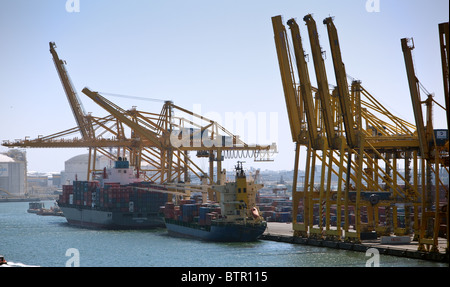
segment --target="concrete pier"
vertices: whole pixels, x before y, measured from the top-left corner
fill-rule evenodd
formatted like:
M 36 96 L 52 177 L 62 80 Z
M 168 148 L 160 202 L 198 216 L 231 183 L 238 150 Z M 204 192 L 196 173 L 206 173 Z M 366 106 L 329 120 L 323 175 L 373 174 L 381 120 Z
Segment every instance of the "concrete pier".
M 381 254 L 411 258 L 443 262 L 449 263 L 449 257 L 446 251 L 447 244 L 445 238 L 439 238 L 438 245 L 439 252 L 424 252 L 418 251 L 418 241 L 413 241 L 408 244 L 381 244 L 380 238 L 371 240 L 363 240 L 362 243 L 353 243 L 338 241 L 333 241 L 321 239 L 317 239 L 294 237 L 291 223 L 268 222 L 267 229 L 260 239 L 296 244 L 302 244 L 332 248 L 364 252 L 370 248 L 377 248 Z

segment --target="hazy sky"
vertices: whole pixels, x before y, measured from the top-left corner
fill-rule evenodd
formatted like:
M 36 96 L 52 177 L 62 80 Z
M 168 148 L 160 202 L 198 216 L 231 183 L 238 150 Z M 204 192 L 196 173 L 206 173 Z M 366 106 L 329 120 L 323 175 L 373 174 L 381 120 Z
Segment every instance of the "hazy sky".
M 293 168 L 294 145 L 291 139 L 274 41 L 271 16 L 282 15 L 285 23 L 290 17 L 295 17 L 300 26 L 306 52 L 311 53 L 303 16 L 311 12 L 317 23 L 322 48 L 327 52 L 326 66 L 330 85 L 335 85 L 331 56 L 326 29 L 321 20 L 334 15 L 347 74 L 361 80 L 365 88 L 396 115 L 414 123 L 400 39 L 413 36 L 416 48 L 413 52 L 417 75 L 426 88 L 435 94 L 435 100 L 444 104 L 438 35 L 438 23 L 449 21 L 447 0 L 416 1 L 406 0 L 368 0 L 379 4 L 379 11 L 369 12 L 366 8 L 366 0 L 278 1 L 249 0 L 241 1 L 210 1 L 79 0 L 79 12 L 68 13 L 65 0 L 0 0 L 0 140 L 11 140 L 50 134 L 74 127 L 76 124 L 53 63 L 48 43 L 54 40 L 60 58 L 66 60 L 69 73 L 86 111 L 103 117 L 107 113 L 80 91 L 87 86 L 93 90 L 142 97 L 174 100 L 175 104 L 190 110 L 200 109 L 202 113 L 223 121 L 227 113 L 236 112 L 266 115 L 267 125 L 271 114 L 277 116 L 271 120 L 278 124 L 261 144 L 278 143 L 279 153 L 274 162 L 264 164 L 248 162 L 256 168 L 279 170 Z M 87 149 L 28 149 L 28 169 L 44 172 L 64 170 L 64 160 L 78 154 L 85 153 Z M 156 112 L 161 110 L 161 103 L 110 97 L 112 101 L 126 109 L 136 106 L 141 110 Z M 434 115 L 435 128 L 446 128 L 444 112 L 436 107 Z M 311 82 L 315 85 L 312 58 L 309 65 Z M 229 161 L 223 166 L 230 169 L 236 162 Z M 233 132 L 234 127 L 224 127 Z M 0 146 L 0 152 L 8 149 Z

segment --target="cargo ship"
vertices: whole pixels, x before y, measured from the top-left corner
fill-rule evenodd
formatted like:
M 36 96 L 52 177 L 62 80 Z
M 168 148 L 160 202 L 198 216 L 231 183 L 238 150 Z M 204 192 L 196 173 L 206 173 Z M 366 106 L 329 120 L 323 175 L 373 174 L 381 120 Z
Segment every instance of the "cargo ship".
M 162 209 L 167 230 L 170 235 L 194 238 L 209 241 L 234 242 L 245 242 L 254 241 L 265 232 L 267 224 L 260 215 L 255 203 L 256 193 L 262 186 L 251 181 L 247 181 L 246 176 L 242 168 L 242 163 L 238 162 L 236 169 L 236 178 L 235 182 L 228 182 L 223 185 L 214 186 L 210 187 L 217 193 L 220 202 L 198 203 L 191 200 L 181 200 L 178 205 L 168 202 Z
M 147 229 L 151 228 L 164 227 L 164 221 L 161 217 L 159 211 L 160 207 L 166 203 L 168 197 L 163 188 L 150 182 L 146 182 L 135 173 L 133 168 L 129 167 L 129 162 L 125 159 L 120 158 L 115 163 L 114 167 L 107 169 L 105 168 L 101 174 L 97 174 L 96 180 L 90 181 L 74 181 L 72 185 L 63 185 L 63 192 L 58 201 L 58 205 L 61 209 L 67 221 L 71 225 L 88 228 L 109 229 Z

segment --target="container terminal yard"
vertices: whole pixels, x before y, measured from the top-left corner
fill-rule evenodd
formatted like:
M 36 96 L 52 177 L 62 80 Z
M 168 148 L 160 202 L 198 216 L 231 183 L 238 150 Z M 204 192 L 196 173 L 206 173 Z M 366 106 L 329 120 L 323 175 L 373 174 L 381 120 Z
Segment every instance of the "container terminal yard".
M 401 118 L 381 104 L 363 85 L 364 80 L 353 79 L 347 73 L 333 16 L 320 21 L 326 28 L 328 39 L 318 31 L 316 21 L 311 13 L 302 18 L 285 18 L 279 15 L 271 17 L 274 42 L 291 134 L 291 139 L 295 146 L 293 154 L 293 181 L 291 191 L 281 185 L 272 189 L 276 196 L 258 193 L 254 207 L 242 205 L 244 209 L 257 207 L 257 215 L 267 220 L 267 228 L 259 239 L 365 252 L 370 248 L 376 248 L 383 254 L 442 262 L 448 262 L 449 248 L 448 206 L 449 142 L 448 132 L 449 94 L 449 23 L 437 23 L 442 63 L 442 71 L 427 71 L 443 78 L 445 103 L 436 102 L 430 94 L 421 95 L 422 87 L 413 60 L 414 47 L 422 45 L 411 38 L 398 39 L 398 49 L 402 51 L 415 122 L 411 123 Z M 166 100 L 158 113 L 119 106 L 107 98 L 107 94 L 85 87 L 82 92 L 109 115 L 100 117 L 85 112 L 77 92 L 69 76 L 66 62 L 58 56 L 56 42 L 49 42 L 49 50 L 76 123 L 75 127 L 32 139 L 26 136 L 23 140 L 4 141 L 2 145 L 9 148 L 87 148 L 89 152 L 86 174 L 87 182 L 93 182 L 101 175 L 106 175 L 106 170 L 96 166 L 96 157 L 102 155 L 116 162 L 125 159 L 138 178 L 158 186 L 158 192 L 164 193 L 168 202 L 183 202 L 196 193 L 206 202 L 218 202 L 221 196 L 213 189 L 227 184 L 223 161 L 239 162 L 243 158 L 251 158 L 256 162 L 272 162 L 278 151 L 277 143 L 249 144 L 217 122 Z M 446 110 L 448 129 L 434 129 L 432 115 L 435 108 Z M 326 72 L 322 47 L 329 44 L 328 60 L 332 61 L 334 70 Z M 317 88 L 311 85 L 308 64 L 314 67 Z M 208 168 L 202 168 L 192 157 L 208 159 Z M 328 80 L 332 71 L 337 85 L 331 89 Z M 306 149 L 306 162 L 300 160 L 301 147 Z M 300 169 L 305 171 L 302 185 L 298 184 Z M 129 205 L 123 202 L 121 207 L 126 213 Z M 249 182 L 257 181 L 257 177 L 248 176 Z M 302 44 L 307 38 L 311 47 Z M 91 207 L 95 203 L 91 202 L 85 206 Z

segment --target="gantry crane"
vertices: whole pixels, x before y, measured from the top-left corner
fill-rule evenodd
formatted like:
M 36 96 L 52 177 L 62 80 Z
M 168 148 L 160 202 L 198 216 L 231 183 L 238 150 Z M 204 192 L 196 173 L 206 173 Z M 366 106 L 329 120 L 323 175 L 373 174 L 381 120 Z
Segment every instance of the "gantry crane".
M 95 131 L 93 127 L 93 118 L 86 113 L 74 87 L 66 68 L 66 62 L 60 59 L 56 51 L 56 46 L 55 42 L 50 42 L 49 45 L 50 49 L 57 72 L 62 84 L 70 106 L 83 140 L 91 142 L 96 141 L 95 136 Z M 95 170 L 96 156 L 98 151 L 104 154 L 108 154 L 108 152 L 104 150 L 98 150 L 102 147 L 89 147 L 87 178 L 89 180 L 91 176 L 91 171 Z M 120 132 L 117 137 L 120 137 Z
M 328 34 L 337 86 L 336 91 L 340 109 L 339 109 L 342 119 L 345 131 L 345 136 L 348 149 L 347 150 L 347 167 L 346 174 L 347 176 L 346 181 L 345 196 L 348 197 L 350 184 L 348 184 L 350 181 L 351 168 L 352 150 L 357 147 L 359 141 L 361 144 L 361 139 L 358 140 L 355 131 L 353 112 L 350 101 L 350 95 L 347 80 L 347 76 L 342 58 L 337 31 L 332 17 L 328 17 L 323 22 L 327 27 Z M 357 192 L 356 205 L 356 213 L 359 213 L 360 192 Z M 362 147 L 359 148 L 360 153 L 358 159 L 360 160 L 357 165 L 361 166 L 362 162 Z M 360 97 L 356 97 L 357 106 L 356 111 L 360 105 L 359 101 Z M 345 208 L 345 217 L 348 217 L 348 208 Z M 359 87 L 356 86 L 354 90 L 355 92 L 359 91 Z M 360 185 L 362 181 L 358 180 L 356 184 Z M 357 191 L 361 190 L 361 186 L 357 186 Z M 358 137 L 363 134 L 358 133 Z M 346 226 L 346 231 L 348 230 L 348 226 Z M 358 169 L 358 173 L 362 170 Z M 360 84 L 357 82 L 353 84 Z M 361 174 L 357 177 L 360 178 Z M 338 193 L 338 199 L 340 196 Z
M 450 101 L 449 96 L 450 82 L 449 69 L 450 47 L 450 43 L 449 22 L 439 23 L 439 36 L 441 56 L 442 69 L 444 90 L 445 104 L 447 120 L 447 129 L 450 130 L 449 127 L 450 115 L 449 117 L 450 109 Z M 447 196 L 447 234 L 449 234 L 449 224 L 450 220 L 448 208 L 450 205 L 450 197 Z M 449 166 L 450 164 L 448 156 L 444 161 L 444 166 Z M 449 249 L 449 238 L 447 235 L 447 249 Z M 448 141 L 446 147 L 448 153 L 449 150 Z
M 207 178 L 209 183 L 218 182 L 222 171 L 221 163 L 224 159 L 241 158 L 253 158 L 257 161 L 271 161 L 273 156 L 277 152 L 275 143 L 268 145 L 248 145 L 216 122 L 182 108 L 169 101 L 165 103 L 159 114 L 140 111 L 136 109 L 124 110 L 99 94 L 86 89 L 95 100 L 117 116 L 109 115 L 102 118 L 92 117 L 97 137 L 89 141 L 75 136 L 80 132 L 78 127 L 50 135 L 37 138 L 3 142 L 3 145 L 11 148 L 15 147 L 28 148 L 96 148 L 103 154 L 113 159 L 119 156 L 128 158 L 135 168 L 144 174 L 146 180 L 163 183 L 173 181 L 189 181 L 188 172 L 192 172 L 197 178 Z M 209 174 L 201 169 L 189 156 L 189 152 L 200 152 L 207 152 L 210 163 Z M 107 151 L 112 148 L 121 148 L 121 154 L 114 154 Z M 217 163 L 217 179 L 214 181 L 214 163 Z M 175 138 L 175 143 L 179 142 L 183 145 L 172 145 L 172 138 Z
M 64 61 L 60 60 L 55 49 L 55 44 L 51 41 L 50 48 L 57 70 L 76 120 L 77 127 L 34 139 L 27 137 L 23 140 L 9 141 L 4 141 L 3 145 L 11 148 L 15 147 L 30 148 L 73 148 L 88 147 L 89 151 L 88 180 L 96 171 L 95 166 L 96 153 L 98 152 L 114 160 L 120 157 L 129 159 L 131 164 L 146 180 L 160 183 L 175 182 L 190 182 L 190 171 L 197 177 L 210 184 L 223 184 L 222 161 L 226 158 L 253 158 L 257 161 L 272 161 L 272 156 L 277 152 L 275 143 L 268 145 L 248 145 L 214 121 L 175 105 L 170 101 L 165 102 L 160 113 L 155 113 L 140 111 L 134 107 L 129 110 L 123 109 L 98 93 L 85 88 L 83 92 L 95 102 L 110 114 L 104 117 L 96 117 L 90 114 L 86 115 L 66 70 Z M 190 151 L 197 151 L 197 157 L 209 157 L 209 174 L 201 169 L 189 156 Z M 217 163 L 217 180 L 214 179 L 214 163 Z M 81 134 L 81 138 L 76 135 Z
M 314 105 L 313 89 L 310 81 L 306 58 L 298 25 L 292 17 L 287 23 L 291 31 L 291 37 L 293 41 L 294 52 L 299 80 L 299 89 L 298 94 L 302 101 L 304 113 L 306 118 L 307 129 L 309 137 L 306 141 L 306 144 L 311 147 L 307 152 L 308 159 L 310 158 L 312 149 L 316 149 L 323 145 L 323 137 L 319 137 L 319 133 L 317 129 L 317 120 Z M 305 204 L 305 207 L 303 211 L 304 224 L 297 225 L 297 232 L 305 235 L 307 228 L 310 224 L 309 215 L 310 213 L 309 204 Z M 294 175 L 293 188 L 297 187 L 299 156 L 301 141 L 296 141 L 296 150 L 294 170 Z M 310 202 L 311 198 L 309 193 L 304 192 L 302 198 L 303 202 L 306 203 Z M 296 192 L 293 192 L 293 202 L 299 203 L 300 199 L 300 194 Z M 308 169 L 305 174 L 305 186 L 308 186 L 309 176 L 310 169 Z M 298 209 L 293 209 L 293 217 L 296 218 L 298 213 Z M 287 39 L 285 41 L 287 44 Z
M 309 13 L 304 18 L 308 29 L 318 88 L 310 87 L 308 92 L 304 90 L 308 86 L 307 67 L 299 30 L 293 18 L 286 23 L 290 26 L 299 81 L 299 87 L 295 82 L 295 73 L 290 55 L 289 42 L 280 16 L 272 17 L 278 59 L 284 59 L 279 68 L 283 79 L 289 77 L 292 81 L 282 81 L 288 112 L 300 111 L 299 119 L 300 131 L 291 129 L 296 147 L 293 190 L 293 228 L 295 236 L 302 236 L 359 242 L 363 239 L 374 235 L 390 235 L 419 234 L 422 227 L 419 217 L 424 196 L 419 181 L 424 182 L 425 168 L 419 164 L 421 156 L 419 139 L 416 131 L 416 126 L 394 115 L 387 109 L 361 85 L 361 81 L 353 79 L 349 91 L 345 68 L 342 57 L 336 28 L 331 17 L 326 18 L 323 22 L 327 27 L 337 86 L 330 95 L 316 24 Z M 297 191 L 299 146 L 307 146 L 307 151 L 303 191 Z M 286 94 L 287 87 L 297 100 L 293 108 Z M 318 93 L 311 107 L 312 92 Z M 404 168 L 398 165 L 400 160 L 404 162 Z M 312 132 L 317 130 L 317 136 Z M 316 166 L 322 167 L 316 171 Z M 422 173 L 422 180 L 418 177 Z M 308 115 L 309 110 L 314 112 Z M 344 227 L 341 231 L 341 222 Z
M 430 94 L 425 102 L 421 100 L 420 93 L 419 80 L 416 75 L 411 52 L 414 48 L 414 44 L 412 39 L 402 38 L 401 43 L 405 63 L 411 98 L 420 146 L 420 150 L 422 161 L 422 168 L 423 172 L 422 179 L 422 214 L 421 218 L 422 222 L 419 239 L 419 249 L 422 250 L 430 249 L 435 252 L 438 251 L 438 238 L 440 225 L 444 217 L 448 219 L 448 211 L 442 211 L 440 204 L 440 185 L 444 186 L 439 179 L 439 165 L 445 166 L 445 162 L 444 157 L 448 159 L 448 135 L 447 138 L 447 146 L 445 149 L 445 144 L 439 145 L 436 140 L 433 128 L 432 114 L 432 104 L 433 100 Z M 432 185 L 431 179 L 432 166 L 434 163 L 435 191 L 434 195 L 435 199 L 434 205 L 431 201 Z M 423 119 L 422 108 L 422 103 L 425 103 L 427 107 L 426 119 L 426 128 Z M 446 74 L 443 68 L 444 85 L 445 90 Z M 447 189 L 447 199 L 448 197 L 448 187 Z M 448 94 L 444 96 L 448 97 Z
M 291 126 L 292 140 L 296 143 L 293 186 L 295 187 L 297 183 L 299 158 L 301 145 L 309 145 L 314 148 L 320 145 L 312 93 L 312 87 L 310 81 L 300 34 L 297 23 L 292 19 L 288 21 L 294 43 L 294 52 L 296 56 L 299 79 L 299 88 L 296 87 L 293 68 L 293 64 L 291 59 L 286 31 L 282 22 L 281 16 L 272 17 L 275 40 L 283 86 L 289 118 Z M 308 209 L 301 214 L 305 217 L 305 224 L 298 224 L 297 232 L 306 232 L 306 227 L 308 224 Z M 309 199 L 306 192 L 301 197 L 299 193 L 293 192 L 293 202 L 299 202 L 301 198 L 306 203 Z M 305 131 L 303 120 L 303 112 L 306 116 L 307 130 Z M 294 208 L 293 213 L 293 218 L 297 216 L 298 211 Z

